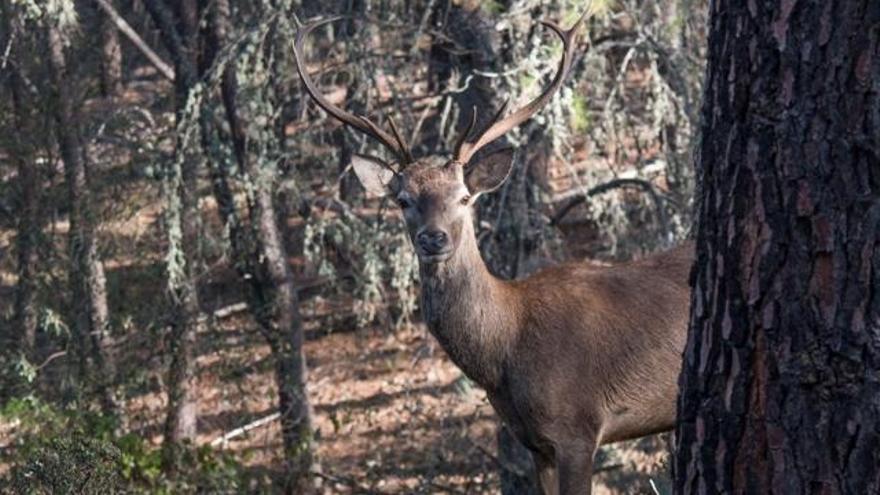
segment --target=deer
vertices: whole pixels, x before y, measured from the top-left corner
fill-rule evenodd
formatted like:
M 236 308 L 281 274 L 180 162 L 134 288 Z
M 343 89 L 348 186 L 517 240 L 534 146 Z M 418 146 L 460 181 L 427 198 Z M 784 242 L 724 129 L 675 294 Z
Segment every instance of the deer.
M 396 199 L 419 263 L 422 316 L 429 330 L 456 366 L 470 379 L 485 390 L 490 404 L 516 437 L 531 452 L 541 490 L 546 494 L 590 494 L 594 457 L 599 445 L 671 430 L 676 417 L 677 384 L 686 337 L 689 306 L 688 276 L 694 253 L 689 243 L 638 261 L 601 266 L 576 261 L 551 266 L 520 280 L 502 280 L 492 274 L 481 257 L 474 225 L 473 207 L 478 197 L 496 191 L 510 175 L 515 161 L 509 148 L 475 160 L 478 151 L 535 115 L 559 90 L 571 70 L 578 28 L 584 23 L 585 13 L 569 30 L 547 20 L 541 22 L 562 40 L 563 50 L 556 74 L 540 95 L 520 109 L 505 116 L 506 103 L 483 131 L 476 133 L 477 108 L 465 132 L 457 138 L 451 155 L 434 154 L 416 159 L 391 117 L 388 131 L 361 115 L 353 114 L 327 100 L 307 71 L 303 44 L 315 28 L 343 18 L 339 16 L 313 21 L 299 28 L 294 40 L 294 59 L 304 90 L 320 108 L 343 124 L 378 141 L 393 154 L 393 160 L 354 154 L 350 166 L 368 193 Z

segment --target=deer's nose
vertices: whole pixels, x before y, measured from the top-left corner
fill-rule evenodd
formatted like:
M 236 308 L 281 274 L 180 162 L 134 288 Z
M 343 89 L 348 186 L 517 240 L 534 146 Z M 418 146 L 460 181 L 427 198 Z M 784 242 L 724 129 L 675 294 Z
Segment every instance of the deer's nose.
M 427 254 L 440 254 L 446 249 L 449 239 L 445 231 L 437 230 L 427 230 L 418 234 L 417 239 L 420 248 Z

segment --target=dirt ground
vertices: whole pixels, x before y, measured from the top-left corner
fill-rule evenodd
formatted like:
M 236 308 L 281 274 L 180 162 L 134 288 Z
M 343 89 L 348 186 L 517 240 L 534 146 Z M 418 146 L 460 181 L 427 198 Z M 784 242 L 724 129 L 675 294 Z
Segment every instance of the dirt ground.
M 307 347 L 310 369 L 310 396 L 315 412 L 322 490 L 326 494 L 367 493 L 499 493 L 495 439 L 497 420 L 483 392 L 464 378 L 422 326 L 393 333 L 368 329 L 310 336 Z M 218 440 L 225 434 L 273 415 L 274 386 L 268 361 L 268 349 L 255 331 L 241 331 L 239 320 L 234 317 L 214 325 L 210 348 L 204 348 L 199 359 L 199 388 L 202 393 L 199 443 L 215 442 L 237 455 L 258 476 L 271 477 L 280 457 L 278 421 L 269 421 L 222 443 Z M 600 453 L 594 494 L 655 494 L 651 481 L 666 494 L 665 441 L 657 437 L 605 447 Z M 130 426 L 158 443 L 165 399 L 159 394 L 146 394 L 129 402 Z

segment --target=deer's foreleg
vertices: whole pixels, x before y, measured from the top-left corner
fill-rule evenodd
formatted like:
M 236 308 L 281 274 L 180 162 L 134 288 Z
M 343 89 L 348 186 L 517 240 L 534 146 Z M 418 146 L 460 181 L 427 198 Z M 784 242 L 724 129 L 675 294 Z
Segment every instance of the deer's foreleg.
M 558 472 L 558 495 L 589 495 L 591 491 L 591 480 L 593 472 L 593 460 L 597 445 L 596 438 L 573 440 L 557 450 L 556 465 Z
M 539 486 L 543 495 L 559 495 L 559 479 L 554 457 L 550 457 L 537 453 L 533 453 L 532 456 L 535 464 Z

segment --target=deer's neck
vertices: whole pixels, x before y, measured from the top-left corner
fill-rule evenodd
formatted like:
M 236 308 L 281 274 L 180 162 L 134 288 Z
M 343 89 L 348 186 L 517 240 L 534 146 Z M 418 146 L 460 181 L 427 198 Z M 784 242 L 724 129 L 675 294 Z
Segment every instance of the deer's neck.
M 462 234 L 461 244 L 450 259 L 441 263 L 420 265 L 422 292 L 422 309 L 425 320 L 431 332 L 439 341 L 451 358 L 464 372 L 467 376 L 488 390 L 496 388 L 501 378 L 501 371 L 516 337 L 518 313 L 512 289 L 508 284 L 492 275 L 481 258 L 472 226 L 467 226 Z

